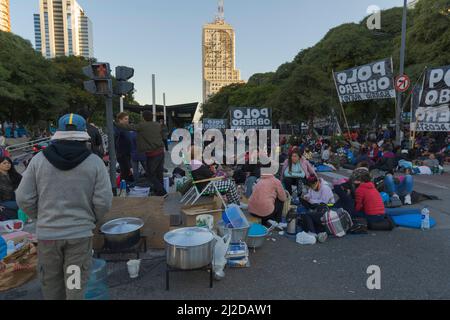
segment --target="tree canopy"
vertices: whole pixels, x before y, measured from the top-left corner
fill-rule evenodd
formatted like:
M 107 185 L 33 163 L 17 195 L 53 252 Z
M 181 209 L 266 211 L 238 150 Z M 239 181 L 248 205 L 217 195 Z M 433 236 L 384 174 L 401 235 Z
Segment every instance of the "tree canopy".
M 367 28 L 367 16 L 359 23 L 347 23 L 331 29 L 315 46 L 303 50 L 291 61 L 283 64 L 274 72 L 258 73 L 249 78 L 248 84 L 232 85 L 224 88 L 203 105 L 204 117 L 222 117 L 231 106 L 272 107 L 274 121 L 306 122 L 312 119 L 330 114 L 332 109 L 341 114 L 339 103 L 332 74 L 333 70 L 339 71 L 392 56 L 397 74 L 398 72 L 401 36 L 402 7 L 382 11 L 382 29 L 372 31 Z M 426 67 L 446 65 L 450 63 L 450 17 L 449 12 L 450 0 L 420 0 L 414 9 L 408 10 L 407 46 L 405 71 L 415 83 Z M 352 123 L 372 123 L 374 119 L 379 121 L 394 118 L 395 110 L 395 99 L 349 103 L 345 105 L 346 114 Z

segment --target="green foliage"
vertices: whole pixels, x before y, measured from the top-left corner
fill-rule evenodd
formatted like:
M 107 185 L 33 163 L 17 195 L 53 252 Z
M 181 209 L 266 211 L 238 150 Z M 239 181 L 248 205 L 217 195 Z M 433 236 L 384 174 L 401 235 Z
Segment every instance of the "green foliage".
M 382 30 L 374 31 L 369 30 L 366 25 L 367 17 L 359 23 L 347 23 L 332 29 L 315 46 L 301 51 L 292 62 L 284 63 L 274 72 L 254 74 L 245 85 L 232 85 L 224 88 L 209 100 L 203 107 L 204 115 L 226 116 L 229 106 L 269 106 L 273 108 L 274 121 L 307 122 L 330 114 L 333 108 L 339 116 L 341 111 L 332 75 L 333 70 L 338 71 L 392 56 L 395 67 L 399 65 L 401 35 L 402 7 L 382 11 Z M 450 16 L 449 12 L 450 0 L 420 0 L 415 9 L 408 11 L 407 49 L 405 70 L 414 82 L 420 77 L 425 67 L 448 65 L 450 61 Z M 349 124 L 360 123 L 373 125 L 394 117 L 395 103 L 394 99 L 358 102 L 344 105 Z
M 93 112 L 92 121 L 101 126 L 105 124 L 105 105 L 104 98 L 90 94 L 84 90 L 83 82 L 87 79 L 81 69 L 91 62 L 83 57 L 60 57 L 50 60 L 44 58 L 32 48 L 31 43 L 14 34 L 0 31 L 0 118 L 23 123 L 27 125 L 41 124 L 47 122 L 55 122 L 62 114 L 79 111 L 81 109 L 87 109 Z M 132 93 L 125 98 L 125 103 L 136 103 Z M 116 113 L 119 109 L 119 98 L 114 98 L 113 108 Z

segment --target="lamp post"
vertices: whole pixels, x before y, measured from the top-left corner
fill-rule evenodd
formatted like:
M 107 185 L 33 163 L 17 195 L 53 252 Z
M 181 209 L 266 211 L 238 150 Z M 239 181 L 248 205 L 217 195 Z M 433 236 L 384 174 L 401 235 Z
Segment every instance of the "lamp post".
M 407 0 L 404 0 L 403 14 L 402 23 L 402 35 L 401 39 L 400 58 L 400 67 L 399 74 L 400 76 L 404 75 L 405 56 L 406 52 L 406 40 L 407 18 Z M 396 114 L 396 144 L 399 145 L 401 144 L 401 123 L 402 101 L 402 93 L 399 92 L 397 97 Z

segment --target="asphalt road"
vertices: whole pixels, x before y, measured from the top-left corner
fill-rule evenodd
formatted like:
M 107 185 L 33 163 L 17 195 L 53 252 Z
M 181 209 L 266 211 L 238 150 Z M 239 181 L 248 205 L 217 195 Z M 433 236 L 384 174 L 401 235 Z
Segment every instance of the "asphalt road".
M 219 282 L 215 281 L 213 290 L 209 288 L 209 275 L 204 271 L 174 273 L 171 277 L 171 291 L 165 291 L 165 262 L 164 251 L 152 251 L 147 254 L 141 265 L 140 277 L 134 281 L 129 279 L 125 262 L 108 264 L 110 295 L 112 299 L 133 299 L 218 300 L 241 299 L 247 300 L 292 299 L 450 299 L 450 206 L 450 175 L 446 174 L 442 176 L 415 176 L 416 185 L 415 190 L 440 197 L 442 201 L 429 201 L 416 206 L 420 208 L 425 204 L 429 206 L 432 217 L 437 220 L 437 226 L 433 230 L 425 231 L 398 228 L 391 232 L 371 232 L 367 235 L 349 235 L 341 239 L 331 238 L 326 243 L 309 246 L 298 245 L 291 239 L 278 235 L 272 236 L 276 241 L 268 240 L 263 248 L 250 254 L 251 267 L 244 269 L 226 269 L 226 278 Z M 4 293 L 0 293 L 0 299 L 42 299 L 39 284 L 37 279 L 20 288 Z M 373 265 L 379 266 L 381 270 L 381 290 L 369 290 L 366 285 L 368 277 L 367 268 Z M 339 174 L 348 175 L 349 171 L 340 171 Z M 324 177 L 330 181 L 330 176 Z

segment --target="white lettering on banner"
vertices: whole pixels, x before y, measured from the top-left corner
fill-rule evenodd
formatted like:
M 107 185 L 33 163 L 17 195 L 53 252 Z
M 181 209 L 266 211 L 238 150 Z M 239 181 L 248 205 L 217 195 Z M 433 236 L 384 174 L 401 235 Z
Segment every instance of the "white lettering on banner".
M 434 89 L 437 84 L 443 80 L 448 87 L 450 87 L 450 70 L 449 68 L 445 74 L 443 69 L 435 69 L 431 71 L 430 75 L 429 88 Z
M 421 107 L 417 109 L 416 114 L 416 119 L 420 122 L 432 122 L 443 123 L 450 122 L 450 110 L 448 106 L 446 107 L 440 107 L 436 108 L 436 107 L 423 108 Z

